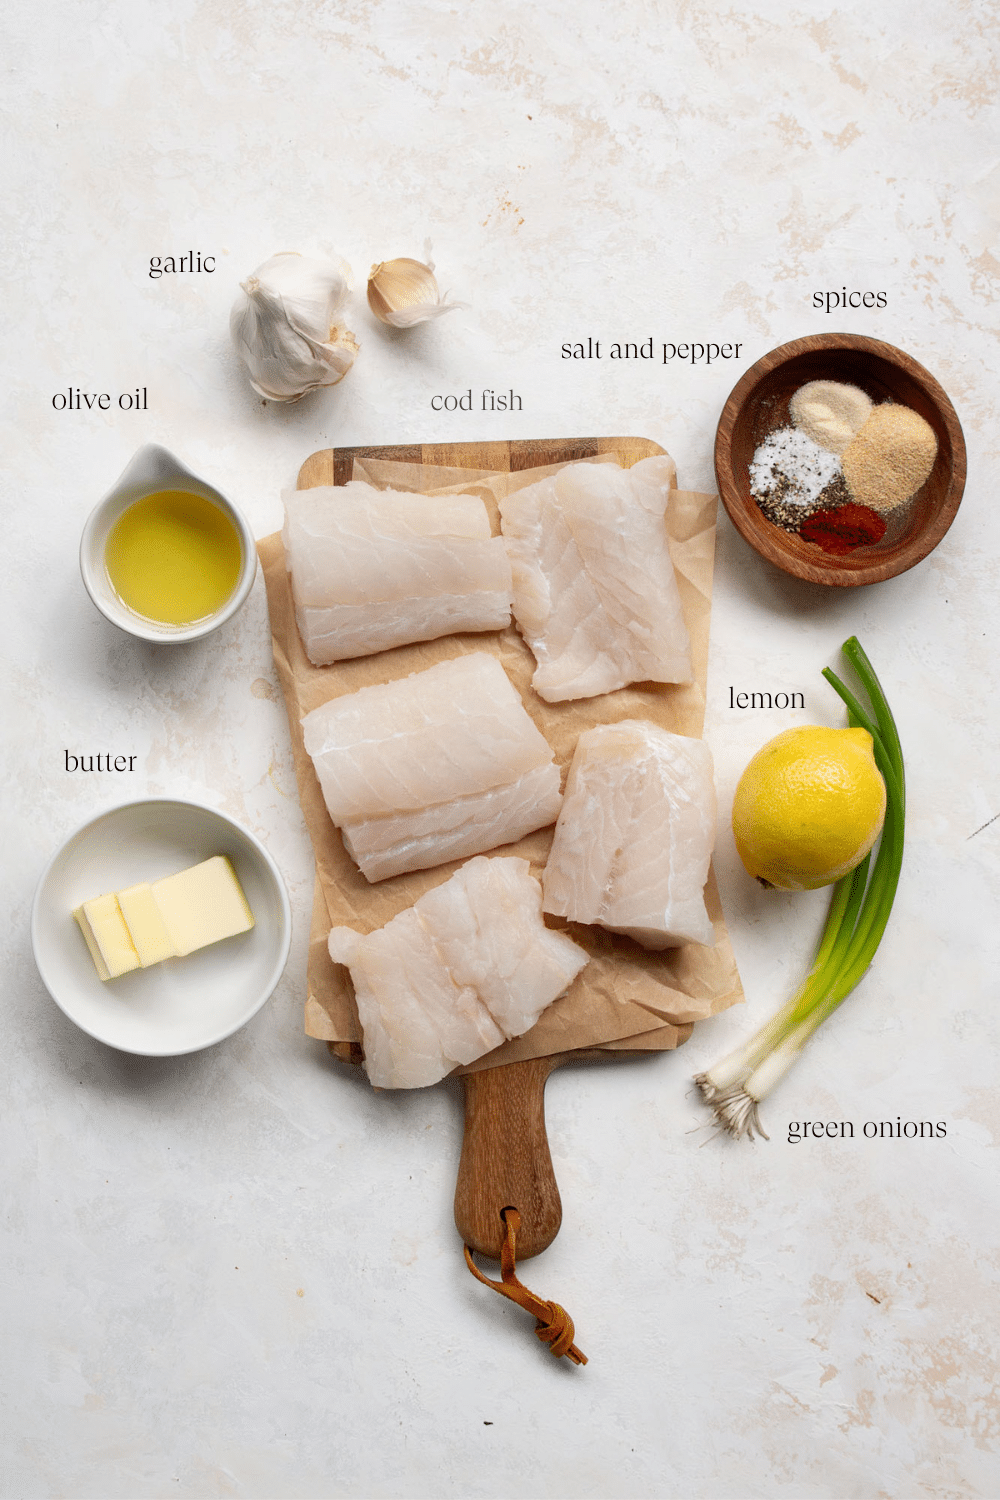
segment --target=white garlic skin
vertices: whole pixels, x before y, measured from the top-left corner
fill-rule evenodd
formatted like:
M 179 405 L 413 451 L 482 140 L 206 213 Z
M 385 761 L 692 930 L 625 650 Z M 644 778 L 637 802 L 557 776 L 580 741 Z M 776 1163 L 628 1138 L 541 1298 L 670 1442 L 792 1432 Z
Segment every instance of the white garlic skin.
M 403 257 L 373 265 L 369 274 L 367 293 L 369 305 L 373 313 L 385 324 L 400 328 L 406 328 L 435 318 L 460 306 L 440 293 L 433 272 L 433 263 L 425 264 L 410 258 Z
M 295 252 L 280 252 L 261 264 L 242 285 L 229 317 L 234 347 L 247 368 L 253 388 L 266 399 L 278 402 L 293 402 L 321 386 L 337 384 L 349 370 L 360 347 L 351 332 L 336 321 L 350 291 L 350 269 L 345 262 L 305 256 Z

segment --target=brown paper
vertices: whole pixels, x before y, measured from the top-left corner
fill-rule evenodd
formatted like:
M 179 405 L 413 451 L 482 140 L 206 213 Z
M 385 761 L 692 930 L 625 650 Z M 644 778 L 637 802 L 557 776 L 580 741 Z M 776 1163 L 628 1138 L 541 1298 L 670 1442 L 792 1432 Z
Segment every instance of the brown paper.
M 268 595 L 275 663 L 285 698 L 302 807 L 315 852 L 317 872 L 308 961 L 305 1024 L 307 1034 L 326 1041 L 343 1060 L 361 1061 L 361 1032 L 348 970 L 330 960 L 325 937 L 333 924 L 371 932 L 453 874 L 462 860 L 369 884 L 344 849 L 339 832 L 329 818 L 312 764 L 303 746 L 300 720 L 319 704 L 369 684 L 400 678 L 462 653 L 487 650 L 498 657 L 520 693 L 528 711 L 553 748 L 565 776 L 578 736 L 586 727 L 645 717 L 674 732 L 700 737 L 704 715 L 717 500 L 714 496 L 673 490 L 667 518 L 670 545 L 693 649 L 694 682 L 686 686 L 643 684 L 587 700 L 548 705 L 530 688 L 535 659 L 513 626 L 503 632 L 454 635 L 324 667 L 310 664 L 299 637 L 280 533 L 258 543 Z M 598 927 L 559 923 L 592 957 L 567 994 L 551 1005 L 528 1033 L 503 1045 L 459 1073 L 576 1049 L 661 1050 L 677 1046 L 690 1035 L 691 1024 L 742 1000 L 742 989 L 721 910 L 714 872 L 710 872 L 705 898 L 715 931 L 715 946 L 687 945 L 656 954 Z M 499 534 L 498 499 L 562 466 L 501 473 L 355 457 L 354 476 L 378 487 L 423 493 L 462 489 L 481 495 Z M 553 833 L 546 827 L 499 852 L 529 859 L 534 875 L 541 875 Z M 587 460 L 613 462 L 613 454 Z

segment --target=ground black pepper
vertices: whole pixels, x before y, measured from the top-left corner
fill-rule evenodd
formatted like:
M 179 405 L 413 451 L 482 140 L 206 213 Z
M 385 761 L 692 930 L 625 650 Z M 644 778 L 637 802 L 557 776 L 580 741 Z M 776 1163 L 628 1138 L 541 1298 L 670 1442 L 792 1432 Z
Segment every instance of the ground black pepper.
M 812 501 L 791 501 L 785 497 L 796 488 L 783 476 L 779 476 L 773 488 L 754 497 L 763 514 L 774 524 L 791 533 L 798 533 L 809 517 L 850 502 L 850 493 L 842 475 L 838 473 Z

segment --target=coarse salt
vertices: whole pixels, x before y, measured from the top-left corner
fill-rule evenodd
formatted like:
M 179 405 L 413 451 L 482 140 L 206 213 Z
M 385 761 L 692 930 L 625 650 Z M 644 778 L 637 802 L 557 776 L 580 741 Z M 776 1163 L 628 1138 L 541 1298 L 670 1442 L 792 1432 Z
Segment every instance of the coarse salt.
M 784 481 L 782 499 L 789 504 L 808 505 L 815 501 L 825 487 L 843 471 L 837 455 L 823 448 L 803 432 L 794 428 L 781 428 L 769 434 L 757 448 L 749 467 L 751 492 L 756 496 L 766 495 Z

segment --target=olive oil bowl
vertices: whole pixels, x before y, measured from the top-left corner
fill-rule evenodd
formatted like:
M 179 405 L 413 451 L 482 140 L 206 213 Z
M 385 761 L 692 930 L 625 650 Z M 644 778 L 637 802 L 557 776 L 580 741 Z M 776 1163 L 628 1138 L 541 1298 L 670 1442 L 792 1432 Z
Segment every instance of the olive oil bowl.
M 250 592 L 256 572 L 257 556 L 252 531 L 239 510 L 216 489 L 196 476 L 164 448 L 153 444 L 141 447 L 111 490 L 97 503 L 84 528 L 79 551 L 83 583 L 97 608 L 115 625 L 140 639 L 166 644 L 194 641 L 216 630 L 235 614 Z

